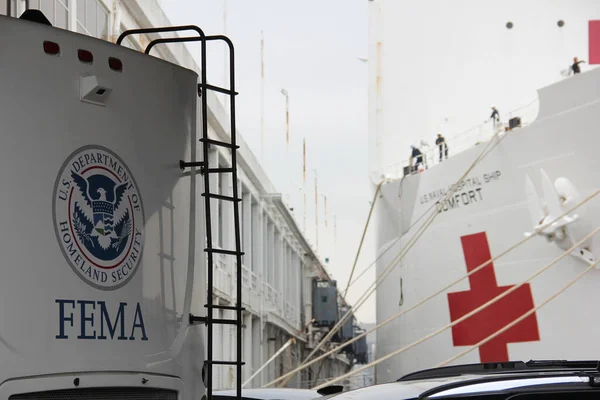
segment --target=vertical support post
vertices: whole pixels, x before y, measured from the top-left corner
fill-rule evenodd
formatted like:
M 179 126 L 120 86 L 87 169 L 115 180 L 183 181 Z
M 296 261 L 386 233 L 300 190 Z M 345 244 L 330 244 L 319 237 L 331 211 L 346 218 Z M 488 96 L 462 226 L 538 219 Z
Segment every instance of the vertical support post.
M 252 349 L 253 345 L 252 341 L 253 327 L 253 318 L 251 313 L 247 313 L 244 317 L 245 321 L 245 341 L 244 358 L 247 360 L 252 360 Z M 249 361 L 246 365 L 245 377 L 243 377 L 245 382 L 252 376 L 253 369 L 253 365 Z
M 207 361 L 204 366 L 206 381 L 207 400 L 212 400 L 212 383 L 213 373 L 212 369 L 213 351 L 212 347 L 213 341 L 213 267 L 214 263 L 213 254 L 210 250 L 207 254 L 208 261 L 207 266 L 207 309 L 206 318 L 207 340 Z M 201 94 L 202 131 L 203 145 L 203 160 L 208 164 L 209 155 L 208 134 L 208 116 L 207 95 L 204 89 L 207 82 L 206 61 L 206 41 L 203 32 L 201 35 L 201 83 L 203 90 Z M 211 201 L 209 197 L 205 195 L 206 235 L 206 241 L 208 250 L 213 248 L 212 236 L 211 209 L 210 205 Z M 204 173 L 204 193 L 210 193 L 210 178 L 208 173 Z
M 236 394 L 237 398 L 241 398 L 242 384 L 242 361 L 243 355 L 242 338 L 242 257 L 240 252 L 241 246 L 241 240 L 239 218 L 239 205 L 237 201 L 239 197 L 237 181 L 238 181 L 237 174 L 236 128 L 235 89 L 235 60 L 233 44 L 228 40 L 230 60 L 230 83 L 229 88 L 231 93 L 230 104 L 230 124 L 231 130 L 230 134 L 232 147 L 231 155 L 233 190 L 233 196 L 236 200 L 233 202 L 234 210 L 234 215 L 235 247 L 237 251 L 236 260 L 236 273 L 237 277 L 236 292 L 236 306 L 237 310 L 236 321 L 237 334 L 236 379 Z
M 286 89 L 282 89 L 281 92 L 285 97 L 286 107 L 285 117 L 286 131 L 286 156 L 287 154 L 289 142 L 289 130 L 290 132 L 289 125 L 289 94 Z
M 223 0 L 223 36 L 227 35 L 227 0 Z M 227 65 L 228 61 L 227 58 L 227 48 L 225 48 L 223 58 L 223 70 L 224 78 L 223 76 L 224 88 L 227 80 L 227 74 L 228 70 Z M 229 95 L 225 95 L 224 104 L 225 108 L 228 108 Z
M 260 118 L 261 126 L 260 124 L 261 142 L 260 159 L 261 163 L 264 163 L 264 88 L 265 84 L 264 63 L 264 34 L 261 29 L 260 54 L 261 83 L 260 104 Z
M 325 194 L 322 194 L 324 203 L 324 225 L 327 233 L 328 222 L 327 221 L 327 198 Z
M 303 138 L 303 178 L 302 182 L 303 200 L 303 233 L 306 234 L 306 206 L 307 208 L 306 199 L 306 138 Z
M 289 113 L 289 95 L 286 94 L 286 146 L 289 145 L 290 133 Z
M 319 235 L 318 218 L 318 194 L 317 177 L 317 173 L 315 169 L 314 171 L 315 176 L 314 181 L 314 186 L 315 206 L 315 224 L 316 244 L 316 248 L 318 252 Z
M 336 266 L 337 264 L 337 226 L 336 215 L 333 215 L 333 242 L 334 240 L 333 247 L 334 245 L 333 254 L 333 258 L 336 262 Z

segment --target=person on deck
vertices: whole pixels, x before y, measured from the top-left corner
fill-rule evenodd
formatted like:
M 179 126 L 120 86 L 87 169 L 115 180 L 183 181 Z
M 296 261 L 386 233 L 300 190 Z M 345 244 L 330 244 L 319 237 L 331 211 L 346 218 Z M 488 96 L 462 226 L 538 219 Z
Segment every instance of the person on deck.
M 574 62 L 571 67 L 571 69 L 573 72 L 573 74 L 579 74 L 581 71 L 579 64 L 584 63 L 586 62 L 583 60 L 579 61 L 577 57 L 574 57 L 573 62 L 574 60 Z
M 491 107 L 493 111 L 488 120 L 493 120 L 493 124 L 495 130 L 496 128 L 496 127 L 500 120 L 500 116 L 498 111 L 496 107 L 494 106 Z
M 499 112 L 495 106 L 492 106 L 492 114 L 491 114 L 489 119 L 493 119 L 495 121 L 499 121 L 500 117 Z
M 412 152 L 410 157 L 410 161 L 411 171 L 417 171 L 419 166 L 423 163 L 423 156 L 420 150 L 414 146 L 411 145 Z M 413 159 L 414 161 L 414 166 L 413 163 Z
M 437 137 L 435 143 L 439 148 L 439 161 L 442 162 L 443 156 L 444 153 L 447 160 L 448 156 L 448 147 L 444 137 L 439 133 L 438 132 Z

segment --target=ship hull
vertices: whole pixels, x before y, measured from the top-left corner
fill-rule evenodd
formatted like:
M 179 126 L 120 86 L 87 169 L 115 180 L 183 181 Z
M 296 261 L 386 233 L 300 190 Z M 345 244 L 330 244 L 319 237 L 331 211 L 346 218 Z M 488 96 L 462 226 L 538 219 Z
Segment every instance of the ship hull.
M 540 90 L 540 109 L 536 120 L 526 127 L 514 129 L 476 146 L 425 171 L 384 185 L 378 205 L 379 259 L 376 272 L 380 277 L 392 263 L 390 274 L 377 289 L 377 319 L 379 323 L 409 308 L 465 275 L 475 267 L 509 249 L 533 230 L 534 222 L 530 208 L 531 196 L 527 194 L 526 181 L 530 179 L 543 201 L 543 172 L 554 182 L 558 178 L 568 178 L 581 200 L 598 190 L 600 183 L 596 128 L 600 107 L 595 91 L 600 82 L 600 75 L 594 70 Z M 387 355 L 445 327 L 465 314 L 513 286 L 521 283 L 564 252 L 557 244 L 540 236 L 536 236 L 481 270 L 377 331 L 377 359 Z M 600 333 L 600 325 L 585 310 L 600 299 L 600 272 L 594 269 L 558 297 L 502 335 L 458 359 L 454 363 L 488 362 L 537 359 L 591 359 L 600 351 L 600 346 L 575 336 L 582 332 L 591 338 Z M 438 365 L 489 336 L 558 292 L 590 265 L 569 255 L 542 274 L 482 312 L 414 347 L 379 364 L 376 369 L 376 381 L 381 382 L 392 381 L 409 372 Z M 595 197 L 576 211 L 580 219 L 568 227 L 576 240 L 582 239 L 600 224 L 600 198 Z M 437 216 L 399 263 L 392 262 L 413 240 L 432 213 Z M 453 186 L 488 145 L 489 153 L 475 166 L 452 196 L 447 196 Z M 599 255 L 598 235 L 584 245 L 592 254 Z

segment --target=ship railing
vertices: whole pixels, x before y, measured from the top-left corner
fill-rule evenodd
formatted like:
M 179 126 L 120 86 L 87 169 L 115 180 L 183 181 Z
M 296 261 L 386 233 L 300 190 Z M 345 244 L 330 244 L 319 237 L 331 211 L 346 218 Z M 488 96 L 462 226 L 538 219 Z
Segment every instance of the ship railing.
M 274 301 L 276 308 L 278 311 L 279 315 L 283 315 L 283 306 L 281 302 L 281 297 L 279 292 L 274 290 Z
M 269 285 L 265 282 L 264 281 L 262 285 L 263 287 L 263 291 L 265 299 L 267 302 L 271 302 L 270 294 L 271 296 L 271 294 L 269 290 Z
M 448 150 L 448 158 L 461 153 L 489 140 L 497 133 L 511 133 L 505 130 L 510 127 L 508 121 L 517 117 L 521 119 L 521 123 L 518 127 L 524 127 L 532 123 L 537 117 L 539 109 L 539 101 L 536 99 L 526 105 L 516 109 L 506 114 L 506 119 L 495 124 L 491 121 L 487 121 L 446 139 Z M 410 168 L 410 159 L 407 159 L 400 163 L 394 164 L 382 169 L 382 175 L 389 179 L 399 179 L 408 174 L 415 174 L 420 171 Z M 424 169 L 428 169 L 444 162 L 446 157 L 444 153 L 444 160 L 440 162 L 439 155 L 439 147 L 436 145 L 429 145 L 424 140 L 418 147 L 424 156 Z
M 242 284 L 244 287 L 251 288 L 250 276 L 250 272 L 248 268 L 246 266 L 242 265 Z
M 251 271 L 250 270 L 251 284 L 251 288 L 253 291 L 257 291 L 258 289 L 258 275 L 255 273 Z
M 224 254 L 213 254 L 215 267 L 213 272 L 214 280 L 213 286 L 215 290 L 219 291 L 223 295 L 230 296 L 232 281 L 232 276 L 230 272 L 227 267 L 227 261 Z M 208 268 L 208 262 L 206 262 L 206 268 Z
M 263 285 L 266 296 L 265 296 L 268 302 L 275 306 L 276 305 L 275 298 L 275 293 L 276 293 L 274 289 L 269 283 L 265 282 L 264 281 Z
M 217 267 L 223 270 L 227 270 L 226 265 L 227 261 L 224 254 L 215 254 L 214 259 L 215 259 L 215 263 Z M 219 248 L 220 249 L 218 246 L 214 246 L 215 248 Z
M 250 291 L 257 292 L 262 286 L 262 294 L 267 302 L 273 307 L 278 315 L 286 319 L 294 326 L 298 325 L 298 318 L 296 308 L 288 301 L 283 298 L 282 294 L 266 281 L 260 280 L 258 275 L 242 264 L 242 286 Z M 226 298 L 233 299 L 233 288 L 236 282 L 236 275 L 231 273 L 231 268 L 228 268 L 227 260 L 223 254 L 214 254 L 214 262 L 215 268 L 213 272 L 214 280 L 214 290 Z M 234 260 L 233 267 L 235 270 L 237 264 Z M 215 248 L 220 248 L 216 245 Z
M 289 323 L 294 327 L 299 327 L 299 321 L 297 313 L 297 308 L 288 301 L 285 302 L 284 311 L 284 316 Z
M 289 310 L 290 314 L 289 319 L 292 323 L 292 324 L 295 328 L 299 328 L 299 317 L 297 313 L 297 307 L 294 306 L 290 304 L 290 308 Z

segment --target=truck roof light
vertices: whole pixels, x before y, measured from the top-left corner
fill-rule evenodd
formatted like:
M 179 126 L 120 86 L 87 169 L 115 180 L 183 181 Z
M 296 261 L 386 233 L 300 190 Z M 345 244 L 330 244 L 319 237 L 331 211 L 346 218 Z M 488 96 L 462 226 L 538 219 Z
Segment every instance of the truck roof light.
M 78 52 L 78 57 L 81 62 L 88 63 L 90 64 L 93 63 L 93 55 L 90 51 L 79 49 Z
M 111 57 L 109 57 L 109 67 L 113 70 L 121 72 L 123 69 L 123 64 L 121 60 L 117 58 Z
M 60 47 L 57 43 L 49 41 L 44 41 L 43 44 L 43 48 L 45 53 L 53 55 L 58 55 L 60 52 Z

